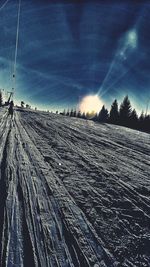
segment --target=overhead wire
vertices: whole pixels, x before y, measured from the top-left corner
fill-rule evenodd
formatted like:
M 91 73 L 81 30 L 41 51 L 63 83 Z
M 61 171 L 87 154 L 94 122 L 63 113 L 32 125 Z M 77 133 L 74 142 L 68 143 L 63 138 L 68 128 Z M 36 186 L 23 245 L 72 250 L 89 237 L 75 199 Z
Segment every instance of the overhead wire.
M 20 18 L 21 4 L 21 0 L 19 0 L 18 4 L 18 8 L 17 21 L 17 25 L 16 36 L 15 51 L 14 59 L 13 74 L 13 92 L 16 88 L 16 72 L 17 60 L 18 50 L 19 36 L 20 22 Z
M 16 38 L 15 48 L 14 61 L 14 62 L 12 70 L 13 73 L 11 73 L 12 77 L 12 86 L 13 84 L 12 89 L 14 95 L 14 91 L 16 87 L 16 71 L 17 61 L 18 49 L 19 35 L 20 19 L 21 4 L 21 0 L 18 0 L 18 5 L 17 20 Z M 1 7 L 0 5 L 0 11 L 5 7 L 10 0 L 6 0 L 2 5 Z
M 5 50 L 5 54 L 6 52 L 5 57 L 3 53 L 3 59 L 2 57 L 3 63 L 4 61 L 8 63 L 9 61 L 9 56 L 7 59 L 8 54 L 7 51 L 7 47 L 6 48 L 5 46 L 3 42 L 3 48 L 4 46 L 6 49 Z M 0 7 L 0 10 L 1 12 L 10 0 L 6 0 Z M 3 12 L 1 16 L 2 22 L 3 22 L 4 17 L 6 20 L 6 16 L 4 16 Z M 5 89 L 3 89 L 1 90 L 5 93 L 4 94 L 6 98 L 6 94 Z M 5 77 L 6 71 L 5 67 L 3 71 L 5 73 L 3 74 Z M 5 35 L 5 27 L 3 27 L 3 31 Z M 1 40 L 3 41 L 3 39 Z
M 10 0 L 6 0 L 2 5 L 0 8 L 1 11 Z

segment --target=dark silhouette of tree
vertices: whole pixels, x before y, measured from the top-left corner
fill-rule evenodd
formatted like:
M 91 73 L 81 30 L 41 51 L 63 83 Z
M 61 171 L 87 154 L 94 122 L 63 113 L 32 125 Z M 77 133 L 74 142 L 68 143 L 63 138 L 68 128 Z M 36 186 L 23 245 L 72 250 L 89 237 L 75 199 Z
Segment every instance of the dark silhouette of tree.
M 145 115 L 143 125 L 142 131 L 143 130 L 147 132 L 150 132 L 150 115 Z
M 143 110 L 139 118 L 139 124 L 138 122 L 139 126 L 139 130 L 140 128 L 142 130 L 144 127 L 144 120 L 145 118 Z
M 86 112 L 86 117 L 88 120 L 90 116 L 90 112 Z
M 66 115 L 67 116 L 71 115 L 70 114 L 70 112 L 68 108 Z
M 23 109 L 25 104 L 24 101 L 21 101 L 21 106 Z
M 111 106 L 110 113 L 109 115 L 108 111 L 103 104 L 103 106 L 99 113 L 100 114 L 95 114 L 95 112 L 87 112 L 85 115 L 85 112 L 81 113 L 80 109 L 78 112 L 75 110 L 71 109 L 71 112 L 67 111 L 66 115 L 68 116 L 81 118 L 84 119 L 88 119 L 99 122 L 106 122 L 114 124 L 118 124 L 124 126 L 135 129 L 138 129 L 143 131 L 150 132 L 150 115 L 146 115 L 142 112 L 139 118 L 135 109 L 132 110 L 131 104 L 129 99 L 128 96 L 125 96 L 122 103 L 121 103 L 119 111 L 118 110 L 118 103 L 116 99 L 113 102 Z
M 71 109 L 70 116 L 71 117 L 73 117 L 74 113 L 73 109 Z
M 138 128 L 138 117 L 137 113 L 135 109 L 133 109 L 130 115 L 129 127 L 136 129 Z
M 0 90 L 0 107 L 1 107 L 3 103 L 2 92 Z
M 83 112 L 82 117 L 84 119 L 86 119 L 86 116 L 85 112 Z
M 117 100 L 115 99 L 111 106 L 109 120 L 110 123 L 118 124 L 119 120 L 119 117 L 118 104 Z
M 126 96 L 120 106 L 119 117 L 119 123 L 124 126 L 129 126 L 131 113 L 132 110 L 129 98 L 127 97 L 129 96 Z
M 73 117 L 76 117 L 77 115 L 76 109 L 75 111 L 74 109 Z
M 77 114 L 78 119 L 79 118 L 82 118 L 82 115 L 80 109 Z
M 26 104 L 26 107 L 27 109 L 31 109 L 31 106 L 28 104 Z
M 100 112 L 99 111 L 98 120 L 100 122 L 107 122 L 109 115 L 108 111 L 105 107 L 104 104 L 103 106 Z
M 98 115 L 97 112 L 93 118 L 93 121 L 98 121 Z

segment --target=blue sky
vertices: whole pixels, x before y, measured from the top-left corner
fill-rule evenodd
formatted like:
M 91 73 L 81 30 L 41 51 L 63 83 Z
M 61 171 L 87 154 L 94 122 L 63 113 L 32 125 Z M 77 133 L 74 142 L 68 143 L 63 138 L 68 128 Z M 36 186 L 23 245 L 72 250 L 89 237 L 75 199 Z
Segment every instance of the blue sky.
M 134 106 L 140 110 L 145 109 L 147 100 L 150 96 L 150 32 L 150 22 L 149 18 L 150 10 L 150 5 L 148 1 L 84 1 L 64 1 L 22 0 L 20 23 L 19 42 L 17 63 L 16 88 L 15 96 L 18 101 L 23 100 L 34 105 L 51 109 L 61 109 L 69 107 L 75 107 L 83 96 L 90 94 L 99 94 L 99 95 L 108 108 L 115 97 L 120 101 L 127 93 L 131 99 Z M 9 0 L 5 7 L 0 11 L 0 87 L 6 90 L 10 90 L 12 86 L 11 79 L 11 73 L 15 48 L 15 40 L 17 17 L 17 0 Z M 0 8 L 5 1 L 0 0 Z

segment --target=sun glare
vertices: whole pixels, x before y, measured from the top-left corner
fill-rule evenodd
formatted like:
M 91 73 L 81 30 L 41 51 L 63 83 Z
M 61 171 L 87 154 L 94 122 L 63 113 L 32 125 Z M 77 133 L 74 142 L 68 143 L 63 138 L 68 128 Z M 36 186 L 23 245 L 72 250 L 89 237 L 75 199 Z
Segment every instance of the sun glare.
M 87 95 L 89 96 L 85 96 L 81 101 L 79 105 L 79 109 L 83 114 L 83 112 L 91 114 L 99 112 L 103 105 L 103 104 L 102 100 L 97 96 L 99 95 Z

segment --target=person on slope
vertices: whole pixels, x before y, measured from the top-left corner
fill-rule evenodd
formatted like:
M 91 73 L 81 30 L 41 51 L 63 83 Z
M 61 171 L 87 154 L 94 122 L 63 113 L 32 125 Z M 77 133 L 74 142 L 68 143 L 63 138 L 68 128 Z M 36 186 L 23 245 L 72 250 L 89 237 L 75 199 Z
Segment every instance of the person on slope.
M 14 106 L 13 100 L 12 102 L 11 100 L 8 110 L 8 115 L 11 115 L 11 118 L 13 118 Z

